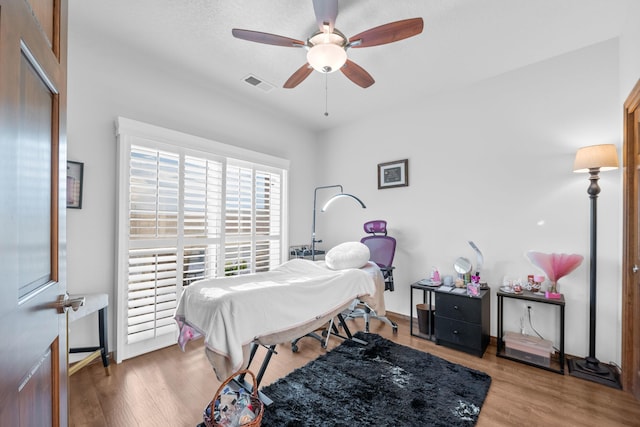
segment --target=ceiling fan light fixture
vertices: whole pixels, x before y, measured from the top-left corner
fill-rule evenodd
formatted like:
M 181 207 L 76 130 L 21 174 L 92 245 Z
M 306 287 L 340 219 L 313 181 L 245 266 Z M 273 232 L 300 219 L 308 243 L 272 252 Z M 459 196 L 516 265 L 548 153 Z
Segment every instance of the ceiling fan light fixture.
M 258 43 L 285 47 L 304 48 L 307 52 L 307 61 L 291 75 L 283 85 L 286 90 L 296 87 L 310 75 L 315 70 L 326 75 L 339 69 L 350 81 L 363 88 L 369 87 L 376 82 L 371 75 L 363 68 L 347 58 L 346 50 L 352 48 L 359 48 L 383 45 L 396 42 L 419 34 L 423 31 L 424 23 L 422 18 L 406 19 L 385 24 L 369 29 L 351 37 L 352 41 L 334 27 L 338 12 L 338 0 L 313 0 L 313 7 L 319 30 L 304 41 L 265 32 L 240 29 L 236 28 L 232 29 L 232 35 L 236 38 Z
M 346 37 L 336 29 L 332 32 L 319 32 L 313 35 L 308 41 L 309 49 L 307 53 L 307 61 L 315 70 L 324 73 L 329 73 L 334 72 L 341 68 L 347 60 L 347 54 L 344 46 L 346 45 Z
M 307 60 L 314 69 L 322 73 L 331 73 L 341 68 L 345 63 L 347 59 L 346 51 L 340 46 L 333 44 L 319 44 L 321 45 L 316 45 L 310 48 L 307 54 Z

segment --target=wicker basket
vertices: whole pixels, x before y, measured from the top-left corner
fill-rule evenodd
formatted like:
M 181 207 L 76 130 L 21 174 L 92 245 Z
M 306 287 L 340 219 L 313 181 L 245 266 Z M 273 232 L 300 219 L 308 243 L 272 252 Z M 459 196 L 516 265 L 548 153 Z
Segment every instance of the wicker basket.
M 213 418 L 216 400 L 220 397 L 225 387 L 238 376 L 247 374 L 251 376 L 253 384 L 252 391 L 250 395 L 250 401 L 256 416 L 252 421 L 241 425 L 243 427 L 260 427 L 264 411 L 264 405 L 258 395 L 258 391 L 257 380 L 254 374 L 248 370 L 240 370 L 232 375 L 223 382 L 218 389 L 214 397 L 208 405 L 203 416 L 204 425 L 207 427 L 218 427 L 219 425 Z M 212 416 L 207 416 L 207 408 Z

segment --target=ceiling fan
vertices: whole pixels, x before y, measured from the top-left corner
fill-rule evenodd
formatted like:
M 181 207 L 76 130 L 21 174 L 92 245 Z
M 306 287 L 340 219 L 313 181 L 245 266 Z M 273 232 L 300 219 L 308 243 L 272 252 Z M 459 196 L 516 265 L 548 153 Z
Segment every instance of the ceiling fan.
M 290 76 L 283 86 L 288 89 L 296 87 L 309 76 L 314 69 L 322 73 L 330 73 L 339 69 L 349 80 L 363 88 L 371 86 L 375 81 L 369 73 L 357 64 L 347 58 L 346 49 L 351 48 L 361 48 L 382 45 L 402 40 L 420 34 L 424 26 L 422 18 L 407 19 L 389 23 L 370 29 L 348 38 L 334 26 L 338 13 L 338 0 L 313 0 L 313 6 L 319 30 L 310 36 L 305 42 L 287 37 L 262 32 L 240 29 L 232 29 L 232 35 L 237 38 L 258 43 L 280 46 L 303 48 L 307 49 L 307 62 Z

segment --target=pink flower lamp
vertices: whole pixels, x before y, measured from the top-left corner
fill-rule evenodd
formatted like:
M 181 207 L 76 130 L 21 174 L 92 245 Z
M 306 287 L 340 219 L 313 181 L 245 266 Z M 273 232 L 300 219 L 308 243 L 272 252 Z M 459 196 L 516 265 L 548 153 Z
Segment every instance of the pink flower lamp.
M 557 281 L 561 278 L 567 275 L 576 269 L 582 263 L 584 256 L 576 254 L 554 253 L 549 254 L 533 251 L 528 251 L 527 255 L 531 262 L 545 273 L 551 282 L 551 289 L 546 294 L 547 298 L 560 298 L 557 288 Z

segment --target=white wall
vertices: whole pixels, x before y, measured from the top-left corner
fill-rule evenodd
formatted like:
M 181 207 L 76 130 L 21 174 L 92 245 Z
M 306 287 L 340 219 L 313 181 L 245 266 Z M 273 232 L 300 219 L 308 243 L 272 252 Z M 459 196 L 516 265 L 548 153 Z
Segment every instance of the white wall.
M 636 1 L 630 1 L 628 7 L 627 19 L 620 39 L 621 73 L 621 81 L 620 90 L 622 102 L 624 102 L 633 88 L 640 78 L 640 40 L 640 25 L 638 25 L 638 17 L 640 17 L 640 2 Z
M 110 350 L 115 349 L 115 313 L 114 309 L 115 261 L 116 140 L 114 122 L 118 115 L 290 160 L 290 220 L 289 235 L 292 242 L 308 242 L 311 224 L 310 211 L 316 166 L 315 158 L 316 136 L 308 131 L 230 97 L 212 87 L 196 87 L 177 76 L 167 74 L 161 69 L 149 66 L 140 56 L 128 51 L 126 46 L 112 46 L 85 33 L 78 34 L 71 19 L 69 37 L 68 119 L 68 160 L 84 162 L 84 178 L 83 207 L 79 210 L 70 209 L 67 214 L 68 270 L 68 292 L 76 293 L 106 292 L 110 294 L 109 325 Z M 97 314 L 71 324 L 70 346 L 97 344 Z
M 476 264 L 475 254 L 466 241 L 473 240 L 484 254 L 482 277 L 492 288 L 491 334 L 496 336 L 496 291 L 505 275 L 522 277 L 539 272 L 524 255 L 528 250 L 582 254 L 586 259 L 577 270 L 559 281 L 559 288 L 566 298 L 566 351 L 577 356 L 588 354 L 589 260 L 589 220 L 588 175 L 571 173 L 576 150 L 582 146 L 604 143 L 621 144 L 621 108 L 619 98 L 618 41 L 612 40 L 517 70 L 460 90 L 435 95 L 427 99 L 405 100 L 410 107 L 403 111 L 393 110 L 323 134 L 324 183 L 339 183 L 368 204 L 365 210 L 346 203 L 322 214 L 318 223 L 318 237 L 324 238 L 326 249 L 344 240 L 357 240 L 363 235 L 361 224 L 368 219 L 387 219 L 390 234 L 399 240 L 395 263 L 396 291 L 386 295 L 388 310 L 409 315 L 409 284 L 429 275 L 433 265 L 443 274 L 453 274 L 453 259 L 463 255 Z M 620 363 L 620 321 L 619 304 L 621 288 L 620 229 L 621 184 L 619 170 L 601 174 L 599 197 L 597 355 L 602 361 Z M 377 163 L 409 158 L 409 187 L 377 190 Z M 558 310 L 542 305 L 533 307 L 533 327 L 558 345 Z M 518 330 L 524 303 L 505 303 L 506 323 L 509 330 Z

